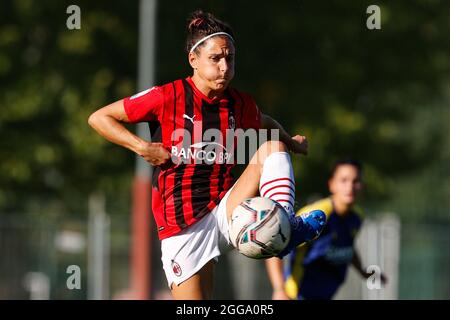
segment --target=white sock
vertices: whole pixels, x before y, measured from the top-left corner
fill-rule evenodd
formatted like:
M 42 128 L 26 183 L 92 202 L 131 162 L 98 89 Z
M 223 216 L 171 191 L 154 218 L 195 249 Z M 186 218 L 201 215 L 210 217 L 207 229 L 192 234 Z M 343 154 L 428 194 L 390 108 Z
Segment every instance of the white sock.
M 259 189 L 261 197 L 267 197 L 277 202 L 286 209 L 288 213 L 294 213 L 295 187 L 295 183 L 292 165 L 289 154 L 286 152 L 274 152 L 267 157 L 263 165 L 262 175 L 261 176 Z

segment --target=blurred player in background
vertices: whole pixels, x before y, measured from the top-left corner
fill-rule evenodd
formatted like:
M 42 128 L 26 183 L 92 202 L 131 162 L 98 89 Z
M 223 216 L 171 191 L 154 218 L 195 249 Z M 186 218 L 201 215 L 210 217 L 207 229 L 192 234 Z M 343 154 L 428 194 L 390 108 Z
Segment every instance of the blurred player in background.
M 366 272 L 362 266 L 360 258 L 354 247 L 354 241 L 362 222 L 362 211 L 355 204 L 356 197 L 362 188 L 362 167 L 359 162 L 351 159 L 345 159 L 336 162 L 332 169 L 328 182 L 330 196 L 306 206 L 298 211 L 297 215 L 316 209 L 324 211 L 327 216 L 327 222 L 322 233 L 318 239 L 305 245 L 299 246 L 289 254 L 286 268 L 283 274 L 283 261 L 277 258 L 267 259 L 266 264 L 268 273 L 273 289 L 272 299 L 332 299 L 338 289 L 344 282 L 349 264 L 353 265 L 363 278 L 367 278 L 373 274 Z M 381 273 L 381 283 L 387 282 L 385 276 Z
M 219 244 L 229 245 L 228 225 L 233 209 L 245 199 L 261 194 L 280 203 L 290 215 L 292 234 L 290 242 L 280 256 L 287 254 L 294 247 L 317 236 L 323 228 L 326 218 L 323 212 L 317 211 L 297 218 L 293 210 L 295 185 L 291 161 L 288 151 L 306 154 L 308 145 L 305 137 L 298 135 L 292 137 L 272 118 L 261 113 L 252 97 L 228 86 L 234 76 L 235 44 L 233 32 L 229 26 L 208 13 L 196 10 L 187 23 L 187 41 L 186 48 L 193 75 L 161 86 L 157 86 L 104 107 L 92 114 L 88 122 L 96 131 L 107 139 L 131 150 L 156 167 L 153 175 L 152 208 L 161 242 L 162 262 L 169 286 L 175 299 L 210 299 L 213 289 L 213 276 L 214 264 L 221 252 Z M 240 177 L 234 184 L 230 169 L 236 164 L 230 161 L 228 146 L 227 129 L 278 129 L 280 141 L 268 141 L 261 145 Z M 144 141 L 125 128 L 122 122 L 149 122 L 154 130 L 152 142 Z M 205 137 L 212 130 L 220 133 L 221 141 Z

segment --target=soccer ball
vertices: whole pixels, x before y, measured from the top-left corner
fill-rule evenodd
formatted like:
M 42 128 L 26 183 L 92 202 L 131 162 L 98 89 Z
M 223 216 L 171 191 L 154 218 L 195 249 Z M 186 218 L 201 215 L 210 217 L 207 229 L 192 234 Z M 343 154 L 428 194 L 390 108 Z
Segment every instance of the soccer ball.
M 230 239 L 235 248 L 244 255 L 251 258 L 258 259 L 269 258 L 275 256 L 285 248 L 290 240 L 291 230 L 288 214 L 280 204 L 268 198 L 258 197 L 254 197 L 245 200 L 235 208 L 232 214 L 229 230 Z

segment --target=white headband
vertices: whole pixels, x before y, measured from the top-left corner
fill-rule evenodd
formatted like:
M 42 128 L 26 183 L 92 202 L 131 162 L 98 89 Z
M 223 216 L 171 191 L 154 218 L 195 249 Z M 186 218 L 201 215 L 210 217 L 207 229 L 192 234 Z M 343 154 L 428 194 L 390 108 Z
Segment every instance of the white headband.
M 218 32 L 211 34 L 207 36 L 206 36 L 195 43 L 190 50 L 190 52 L 192 52 L 203 42 L 212 37 L 219 35 L 224 35 L 228 37 L 234 42 L 234 41 L 233 37 L 229 34 L 225 32 Z

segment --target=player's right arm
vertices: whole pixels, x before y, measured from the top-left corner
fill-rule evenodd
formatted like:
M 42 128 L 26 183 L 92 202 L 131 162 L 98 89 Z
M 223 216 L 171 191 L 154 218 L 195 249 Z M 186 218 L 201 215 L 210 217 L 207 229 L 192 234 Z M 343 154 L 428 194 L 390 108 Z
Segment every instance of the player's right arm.
M 89 125 L 99 133 L 103 137 L 112 142 L 128 149 L 143 157 L 146 161 L 155 166 L 158 166 L 165 163 L 170 159 L 170 155 L 169 151 L 165 149 L 161 143 L 154 143 L 146 141 L 137 136 L 128 130 L 122 123 L 125 122 L 131 122 L 126 113 L 124 107 L 124 100 L 122 99 L 106 106 L 98 110 L 91 114 L 88 120 Z
M 275 257 L 266 260 L 266 267 L 269 278 L 272 285 L 273 290 L 272 297 L 273 300 L 289 300 L 289 298 L 286 294 L 285 289 L 283 273 L 283 260 Z

